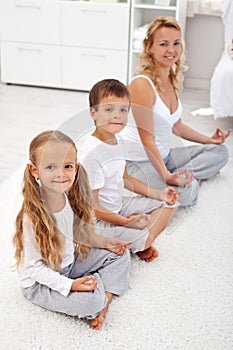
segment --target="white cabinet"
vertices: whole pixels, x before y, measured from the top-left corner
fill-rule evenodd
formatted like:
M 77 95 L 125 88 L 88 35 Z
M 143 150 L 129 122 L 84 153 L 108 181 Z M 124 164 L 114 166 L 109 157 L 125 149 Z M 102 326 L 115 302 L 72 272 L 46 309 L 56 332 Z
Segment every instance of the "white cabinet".
M 126 83 L 128 58 L 127 51 L 108 50 L 100 48 L 96 49 L 76 47 L 63 47 L 62 52 L 62 70 L 63 74 L 62 87 L 70 89 L 84 90 L 88 91 L 98 81 L 107 78 L 115 78 Z
M 8 0 L 1 3 L 0 8 L 2 13 L 0 26 L 1 30 L 1 37 L 3 41 L 25 42 L 29 43 L 60 44 L 60 1 L 48 0 Z
M 127 84 L 128 77 L 128 54 L 129 34 L 129 5 L 126 3 L 101 3 L 70 1 L 62 1 L 62 20 L 61 24 L 62 46 L 62 87 L 81 90 L 89 90 L 99 80 L 106 78 L 116 78 Z
M 130 43 L 129 58 L 129 79 L 134 75 L 137 67 L 139 63 L 139 57 L 141 50 L 141 44 L 142 38 L 141 36 L 143 33 L 142 27 L 145 26 L 154 20 L 155 17 L 162 16 L 171 16 L 176 18 L 179 22 L 182 28 L 183 33 L 185 32 L 186 12 L 186 0 L 173 0 L 167 1 L 163 0 L 132 0 L 131 13 Z M 164 5 L 161 4 L 164 3 Z
M 90 47 L 118 50 L 128 50 L 129 15 L 129 6 L 125 3 L 97 3 L 85 1 L 86 2 L 72 1 L 62 1 L 62 44 L 70 46 Z
M 0 2 L 1 21 L 0 25 L 1 41 L 1 78 L 3 82 L 32 85 L 64 88 L 82 90 L 88 90 L 100 79 L 113 77 L 127 83 L 128 77 L 128 59 L 130 7 L 128 2 L 116 3 L 100 3 L 63 0 L 9 0 Z
M 12 83 L 34 85 L 54 87 L 61 87 L 61 58 L 60 35 L 60 1 L 48 0 L 32 0 L 9 0 L 1 3 L 0 8 L 2 14 L 0 26 L 1 38 L 1 81 L 8 83 Z
M 1 78 L 3 82 L 19 84 L 54 87 L 61 87 L 61 64 L 60 60 L 61 54 L 61 49 L 59 46 L 49 45 L 32 44 L 17 42 L 1 42 Z

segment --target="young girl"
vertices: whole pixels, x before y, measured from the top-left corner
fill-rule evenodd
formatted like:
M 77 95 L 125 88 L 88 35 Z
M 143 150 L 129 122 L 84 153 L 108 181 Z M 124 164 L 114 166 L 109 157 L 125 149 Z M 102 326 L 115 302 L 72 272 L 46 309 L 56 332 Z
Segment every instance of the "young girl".
M 228 151 L 224 143 L 231 131 L 225 132 L 218 127 L 213 136 L 208 136 L 196 131 L 182 122 L 181 118 L 182 112 L 182 105 L 177 93 L 181 90 L 183 77 L 183 46 L 181 28 L 174 17 L 158 17 L 149 24 L 146 36 L 143 41 L 143 51 L 140 57 L 140 65 L 138 73 L 131 81 L 129 87 L 131 98 L 133 115 L 122 133 L 123 138 L 130 141 L 129 151 L 127 155 L 127 172 L 131 175 L 153 187 L 162 189 L 169 185 L 178 186 L 181 193 L 179 201 L 182 206 L 192 205 L 196 203 L 199 189 L 199 185 L 202 180 L 208 179 L 217 174 L 228 161 Z M 183 139 L 198 143 L 189 147 L 170 148 L 172 133 Z
M 24 171 L 23 202 L 22 207 L 16 219 L 16 230 L 13 241 L 16 248 L 15 253 L 16 263 L 20 276 L 20 283 L 23 294 L 29 301 L 47 309 L 90 320 L 90 328 L 95 329 L 100 329 L 113 295 L 120 295 L 126 290 L 129 271 L 129 254 L 126 248 L 130 243 L 98 236 L 94 233 L 91 195 L 86 173 L 83 167 L 77 163 L 77 150 L 72 140 L 64 134 L 58 131 L 45 131 L 34 138 L 31 143 L 29 153 L 30 162 Z

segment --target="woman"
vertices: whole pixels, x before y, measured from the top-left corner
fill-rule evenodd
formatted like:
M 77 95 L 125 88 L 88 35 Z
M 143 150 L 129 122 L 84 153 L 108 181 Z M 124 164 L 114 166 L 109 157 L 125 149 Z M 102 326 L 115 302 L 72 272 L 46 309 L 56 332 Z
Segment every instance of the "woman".
M 196 131 L 183 123 L 181 119 L 182 107 L 178 94 L 182 87 L 183 74 L 184 68 L 182 56 L 184 50 L 181 29 L 175 18 L 171 17 L 157 17 L 148 27 L 147 34 L 143 42 L 143 51 L 140 57 L 139 75 L 134 76 L 129 86 L 132 102 L 132 109 L 133 115 L 120 136 L 131 143 L 127 153 L 127 167 L 128 173 L 156 188 L 164 188 L 167 184 L 180 187 L 181 194 L 180 199 L 180 205 L 185 206 L 196 204 L 200 182 L 215 176 L 228 161 L 228 150 L 223 144 L 225 140 L 230 134 L 231 130 L 225 133 L 218 127 L 214 135 L 210 137 Z M 172 133 L 183 139 L 200 144 L 186 147 L 169 148 Z

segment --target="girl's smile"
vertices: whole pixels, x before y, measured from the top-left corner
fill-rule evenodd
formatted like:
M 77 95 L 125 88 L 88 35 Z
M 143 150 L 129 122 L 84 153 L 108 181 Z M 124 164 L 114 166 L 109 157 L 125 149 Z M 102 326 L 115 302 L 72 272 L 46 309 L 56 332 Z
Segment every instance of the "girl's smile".
M 38 159 L 37 166 L 31 165 L 31 172 L 34 177 L 39 178 L 45 192 L 63 193 L 68 190 L 72 185 L 74 181 L 77 169 L 76 156 L 76 152 L 74 148 L 67 143 L 63 142 L 58 143 L 52 142 L 48 142 L 46 145 L 38 150 Z

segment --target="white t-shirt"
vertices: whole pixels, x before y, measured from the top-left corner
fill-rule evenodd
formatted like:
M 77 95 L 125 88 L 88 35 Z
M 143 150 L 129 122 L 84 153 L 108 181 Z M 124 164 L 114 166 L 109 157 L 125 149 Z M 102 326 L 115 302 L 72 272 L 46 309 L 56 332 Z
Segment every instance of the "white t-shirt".
M 154 132 L 155 142 L 160 153 L 162 158 L 165 159 L 168 155 L 170 151 L 170 143 L 172 135 L 172 129 L 174 124 L 180 119 L 182 112 L 182 107 L 180 99 L 178 97 L 178 108 L 172 115 L 169 109 L 162 100 L 157 92 L 153 83 L 150 78 L 144 75 L 138 75 L 132 79 L 140 78 L 144 78 L 148 80 L 152 87 L 156 96 L 156 101 L 153 107 L 153 118 Z M 126 154 L 126 159 L 132 161 L 144 161 L 149 159 L 145 151 L 138 132 L 136 123 L 133 116 L 132 111 L 129 114 L 128 122 L 126 126 L 118 135 L 121 138 L 129 143 L 128 147 L 128 151 Z
M 119 213 L 122 207 L 122 196 L 124 189 L 123 175 L 125 168 L 125 153 L 123 141 L 120 141 L 115 145 L 108 144 L 91 135 L 87 139 L 80 149 L 79 158 L 80 163 L 82 164 L 88 173 L 90 185 L 92 190 L 99 190 L 99 199 L 101 205 L 112 212 Z
M 26 216 L 23 223 L 23 243 L 24 247 L 23 254 L 23 262 L 19 269 L 20 281 L 20 285 L 24 288 L 30 287 L 36 282 L 47 286 L 52 289 L 57 291 L 66 296 L 69 294 L 73 280 L 61 275 L 61 274 L 43 263 L 41 254 L 36 241 L 32 225 L 29 219 Z M 57 221 L 58 227 L 64 236 L 64 247 L 61 268 L 63 268 L 69 265 L 73 262 L 74 257 L 73 234 L 73 212 L 66 196 L 66 206 L 59 212 L 54 214 Z

